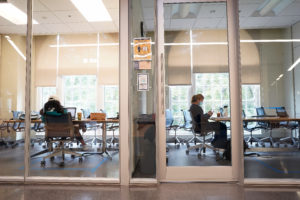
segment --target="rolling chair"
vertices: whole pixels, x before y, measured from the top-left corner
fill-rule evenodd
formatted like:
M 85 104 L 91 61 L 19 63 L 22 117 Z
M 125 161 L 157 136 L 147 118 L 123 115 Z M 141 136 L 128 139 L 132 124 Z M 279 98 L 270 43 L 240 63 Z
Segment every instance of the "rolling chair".
M 42 162 L 41 160 L 41 165 L 43 168 L 46 164 L 46 159 L 49 158 L 53 160 L 55 156 L 61 155 L 63 161 L 58 165 L 63 166 L 64 166 L 65 154 L 69 154 L 73 158 L 75 158 L 75 156 L 79 157 L 79 161 L 81 164 L 82 160 L 82 154 L 73 151 L 69 149 L 65 149 L 65 144 L 68 143 L 73 142 L 75 138 L 74 131 L 74 126 L 72 120 L 71 114 L 69 113 L 67 114 L 63 114 L 59 116 L 46 115 L 45 118 L 45 132 L 46 130 L 45 138 L 48 144 L 49 151 L 47 152 L 53 152 L 45 156 L 44 155 Z M 53 145 L 54 143 L 58 143 L 57 147 L 53 149 Z
M 196 125 L 196 123 L 192 116 L 191 115 L 192 121 L 192 131 L 194 135 L 194 137 L 202 137 L 200 144 L 196 144 L 193 146 L 188 146 L 187 151 L 186 149 L 186 154 L 188 155 L 190 151 L 195 149 L 197 152 L 200 148 L 200 151 L 197 156 L 199 157 L 197 158 L 201 158 L 202 155 L 201 152 L 206 153 L 206 148 L 213 150 L 215 153 L 216 151 L 216 158 L 218 161 L 219 157 L 219 149 L 214 147 L 211 145 L 207 143 L 206 135 L 207 136 L 211 134 L 211 136 L 214 132 L 211 130 L 207 130 L 204 123 L 201 127 L 201 132 L 199 132 L 195 131 Z
M 261 128 L 259 129 L 265 130 L 269 130 L 269 136 L 266 137 L 261 139 L 260 139 L 259 143 L 260 142 L 264 148 L 265 146 L 264 142 L 267 141 L 271 142 L 270 143 L 270 146 L 273 147 L 274 143 L 274 141 L 272 135 L 272 127 L 274 126 L 267 122 L 263 122 L 259 121 L 261 122 L 257 122 L 258 126 Z M 256 108 L 257 117 L 272 117 L 271 115 L 267 115 L 264 109 L 264 107 L 260 107 Z
M 294 147 L 297 143 L 297 139 L 293 136 L 293 131 L 297 129 L 298 127 L 298 123 L 296 122 L 292 122 L 282 121 L 284 122 L 279 122 L 279 126 L 290 130 L 290 136 L 283 138 L 282 137 L 279 141 L 279 143 L 283 143 L 287 148 L 287 143 L 291 143 Z M 276 113 L 278 117 L 289 117 L 289 116 L 285 108 L 286 107 L 279 107 L 281 108 L 276 108 Z
M 98 136 L 97 138 L 97 130 L 100 126 L 96 123 L 98 122 L 89 122 L 91 123 L 87 123 L 84 125 L 85 130 L 82 132 L 85 132 L 87 130 L 93 130 L 94 132 L 94 137 L 85 141 L 88 143 L 90 143 L 96 145 L 98 142 L 101 146 L 102 142 L 102 138 L 101 140 Z M 81 109 L 82 113 L 83 113 L 83 117 L 86 119 L 90 118 L 90 113 L 89 109 Z
M 259 126 L 256 122 L 256 125 L 252 126 L 247 122 L 243 121 L 243 126 L 244 130 L 245 130 L 249 132 L 250 132 L 250 136 L 249 137 L 246 141 L 246 143 L 250 143 L 252 145 L 253 142 L 256 142 L 256 146 L 258 146 L 260 142 L 260 139 L 253 136 L 253 131 L 261 129 L 264 129 L 264 127 Z M 245 118 L 246 118 L 246 115 L 243 109 L 242 112 L 242 117 Z
M 119 142 L 119 138 L 115 137 L 115 132 L 118 128 L 119 130 L 119 124 L 113 123 L 107 123 L 106 126 L 106 131 L 111 131 L 113 135 L 112 136 L 112 137 L 107 139 L 107 143 L 109 144 L 109 148 L 110 148 L 116 144 L 117 147 L 118 148 L 113 150 L 118 150 Z M 106 111 L 102 109 L 99 110 L 103 113 L 106 113 Z M 117 112 L 117 117 L 115 118 L 118 118 L 119 114 Z M 112 117 L 107 117 L 110 118 Z
M 167 142 L 170 143 L 170 142 L 174 142 L 174 143 L 178 149 L 181 142 L 182 144 L 184 141 L 184 139 L 180 137 L 177 136 L 177 130 L 181 127 L 178 125 L 173 125 L 174 120 L 171 110 L 167 109 L 166 109 L 165 113 L 166 119 L 166 129 L 169 134 L 170 130 L 173 130 L 175 134 L 174 137 L 170 138 Z
M 192 131 L 192 119 L 190 113 L 190 111 L 188 110 L 182 110 L 184 120 L 184 124 L 180 127 L 187 131 Z M 192 138 L 187 141 L 187 147 L 189 147 L 189 144 L 193 142 L 196 146 L 196 142 L 197 143 L 201 142 L 201 138 L 200 140 L 194 133 L 192 137 Z

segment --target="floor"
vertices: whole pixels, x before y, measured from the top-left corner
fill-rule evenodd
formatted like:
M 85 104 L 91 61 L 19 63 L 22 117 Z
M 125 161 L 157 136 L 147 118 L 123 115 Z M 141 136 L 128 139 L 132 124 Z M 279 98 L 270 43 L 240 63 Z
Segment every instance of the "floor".
M 251 188 L 243 187 L 236 184 L 206 183 L 196 183 L 174 184 L 169 183 L 167 184 L 160 184 L 156 186 L 143 187 L 107 186 L 63 186 L 65 187 L 50 185 L 0 185 L 0 200 L 7 200 L 5 199 L 14 200 L 49 200 L 66 200 L 64 199 L 73 200 L 91 200 L 96 199 L 115 200 L 113 199 L 132 200 L 179 200 L 183 199 L 196 200 L 244 200 L 242 199 L 249 200 L 282 200 L 280 199 L 296 200 L 300 200 L 300 188 L 266 188 L 268 187 Z

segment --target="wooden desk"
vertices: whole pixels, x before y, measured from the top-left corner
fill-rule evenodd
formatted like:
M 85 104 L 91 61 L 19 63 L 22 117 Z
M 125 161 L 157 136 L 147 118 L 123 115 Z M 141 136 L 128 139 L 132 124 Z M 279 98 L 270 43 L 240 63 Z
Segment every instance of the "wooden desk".
M 119 123 L 119 119 L 113 119 L 99 120 L 84 119 L 80 120 L 72 120 L 73 122 L 73 124 L 79 124 L 80 126 L 85 124 L 86 123 L 95 123 L 103 124 L 102 127 L 102 153 L 107 153 L 105 154 L 109 155 L 107 151 L 106 144 L 106 134 L 107 136 L 106 129 L 106 124 L 109 123 Z M 6 123 L 7 130 L 9 131 L 9 124 L 15 123 L 19 123 L 23 122 L 24 123 L 26 121 L 22 120 L 5 120 L 4 123 Z M 42 120 L 40 119 L 36 120 L 31 120 L 31 123 L 42 123 Z

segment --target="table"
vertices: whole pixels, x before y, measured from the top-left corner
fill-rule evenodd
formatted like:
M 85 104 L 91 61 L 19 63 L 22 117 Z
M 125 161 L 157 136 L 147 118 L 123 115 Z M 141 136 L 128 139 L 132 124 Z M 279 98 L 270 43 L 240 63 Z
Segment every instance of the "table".
M 298 122 L 298 147 L 300 150 L 300 118 L 298 117 L 247 117 L 242 119 L 244 120 L 242 121 L 247 122 L 267 122 L 273 124 L 271 123 L 288 122 L 292 122 L 290 121 Z M 231 118 L 229 117 L 212 117 L 211 120 L 219 122 L 227 122 L 231 121 Z
M 119 123 L 119 119 L 112 119 L 98 120 L 84 119 L 80 120 L 76 119 L 78 120 L 72 120 L 74 125 L 75 124 L 83 125 L 86 123 L 91 123 L 95 122 L 100 124 L 104 124 L 102 126 L 102 146 L 102 152 L 100 153 L 104 154 L 104 153 L 110 156 L 108 152 L 107 153 L 106 142 L 106 124 L 109 123 Z M 23 120 L 4 120 L 3 123 L 6 123 L 7 129 L 8 131 L 9 129 L 9 124 L 13 123 L 17 123 L 26 122 Z M 31 120 L 31 123 L 42 123 L 42 120 L 40 119 L 36 119 L 38 120 Z M 93 153 L 89 153 L 87 154 L 91 154 Z

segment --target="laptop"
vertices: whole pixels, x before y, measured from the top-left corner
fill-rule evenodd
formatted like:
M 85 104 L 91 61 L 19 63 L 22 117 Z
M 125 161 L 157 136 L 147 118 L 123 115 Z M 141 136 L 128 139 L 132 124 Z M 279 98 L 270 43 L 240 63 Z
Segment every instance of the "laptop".
M 288 115 L 284 107 L 280 107 L 282 108 L 276 108 L 276 113 L 278 117 L 288 117 Z
M 276 117 L 276 115 L 267 115 L 265 112 L 264 107 L 259 107 L 255 109 L 257 110 L 256 111 L 257 115 L 251 117 Z
M 66 108 L 67 112 L 71 114 L 72 120 L 75 120 L 76 118 L 76 107 L 66 107 L 65 110 Z

